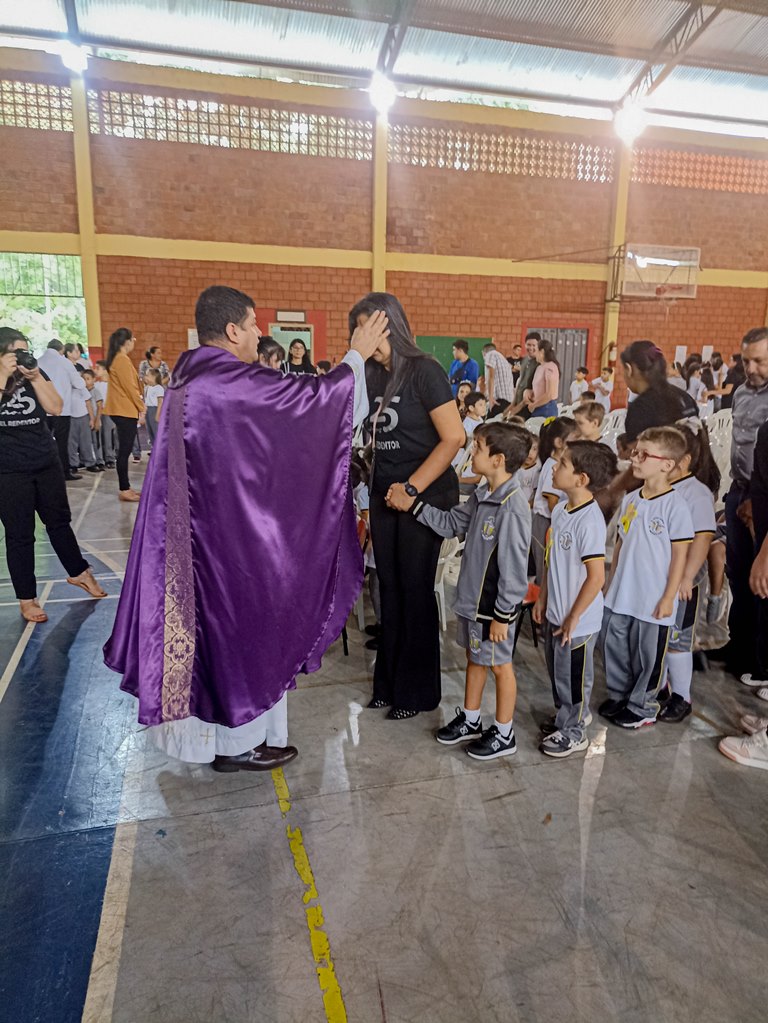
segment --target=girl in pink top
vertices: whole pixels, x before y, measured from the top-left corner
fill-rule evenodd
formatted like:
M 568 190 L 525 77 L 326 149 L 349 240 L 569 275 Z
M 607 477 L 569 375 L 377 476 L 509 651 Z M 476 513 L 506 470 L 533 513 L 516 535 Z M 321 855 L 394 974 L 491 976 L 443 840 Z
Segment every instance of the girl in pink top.
M 557 402 L 560 384 L 560 369 L 550 342 L 544 339 L 537 341 L 536 358 L 538 365 L 533 378 L 531 390 L 526 391 L 525 395 L 529 412 L 533 416 L 538 416 L 548 418 L 557 415 Z

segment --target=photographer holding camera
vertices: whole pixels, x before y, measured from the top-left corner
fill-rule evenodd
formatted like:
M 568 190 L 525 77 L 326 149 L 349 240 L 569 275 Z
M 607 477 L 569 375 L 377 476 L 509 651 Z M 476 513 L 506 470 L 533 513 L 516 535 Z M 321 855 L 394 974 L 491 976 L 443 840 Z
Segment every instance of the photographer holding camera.
M 27 337 L 12 328 L 2 327 L 0 331 L 0 518 L 5 528 L 6 555 L 10 575 L 24 620 L 36 623 L 47 622 L 47 616 L 38 603 L 34 570 L 35 512 L 45 525 L 53 549 L 69 575 L 67 581 L 83 589 L 94 598 L 106 596 L 80 551 L 70 524 L 71 516 L 62 469 L 56 445 L 46 422 L 46 415 L 56 416 L 61 412 L 62 399 L 29 352 Z

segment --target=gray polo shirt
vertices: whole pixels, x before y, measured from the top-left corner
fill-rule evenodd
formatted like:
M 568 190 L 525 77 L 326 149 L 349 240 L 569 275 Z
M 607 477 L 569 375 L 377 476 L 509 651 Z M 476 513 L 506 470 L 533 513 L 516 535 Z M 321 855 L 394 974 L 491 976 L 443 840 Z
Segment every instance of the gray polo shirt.
M 523 400 L 524 390 L 532 388 L 533 377 L 538 366 L 538 361 L 533 357 L 527 356 L 521 361 L 520 373 L 515 393 L 515 404 L 520 404 Z
M 768 419 L 768 381 L 757 389 L 745 383 L 734 392 L 732 409 L 733 421 L 731 459 L 731 470 L 734 483 L 742 487 L 748 487 L 751 479 L 757 433 L 759 429 Z

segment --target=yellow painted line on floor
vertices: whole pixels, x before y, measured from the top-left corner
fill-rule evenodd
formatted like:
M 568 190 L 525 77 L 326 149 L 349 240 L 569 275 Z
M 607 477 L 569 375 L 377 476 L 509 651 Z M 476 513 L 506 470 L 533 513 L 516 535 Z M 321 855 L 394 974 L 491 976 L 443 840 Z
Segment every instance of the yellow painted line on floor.
M 286 823 L 286 833 L 296 872 L 305 887 L 303 899 L 313 958 L 322 995 L 327 1023 L 346 1023 L 347 1015 L 341 990 L 336 973 L 328 936 L 324 926 L 324 915 L 301 829 Z M 283 770 L 279 768 L 272 771 L 272 779 L 282 817 L 286 818 L 291 808 L 291 796 Z

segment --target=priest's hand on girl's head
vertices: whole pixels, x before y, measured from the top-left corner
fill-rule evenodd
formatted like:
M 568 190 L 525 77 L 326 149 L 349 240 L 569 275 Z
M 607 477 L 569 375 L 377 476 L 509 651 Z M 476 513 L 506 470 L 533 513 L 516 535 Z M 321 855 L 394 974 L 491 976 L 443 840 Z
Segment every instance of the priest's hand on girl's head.
M 389 336 L 387 316 L 381 310 L 377 310 L 362 324 L 355 329 L 350 344 L 351 349 L 358 352 L 364 360 L 369 359 L 378 349 L 380 344 Z

